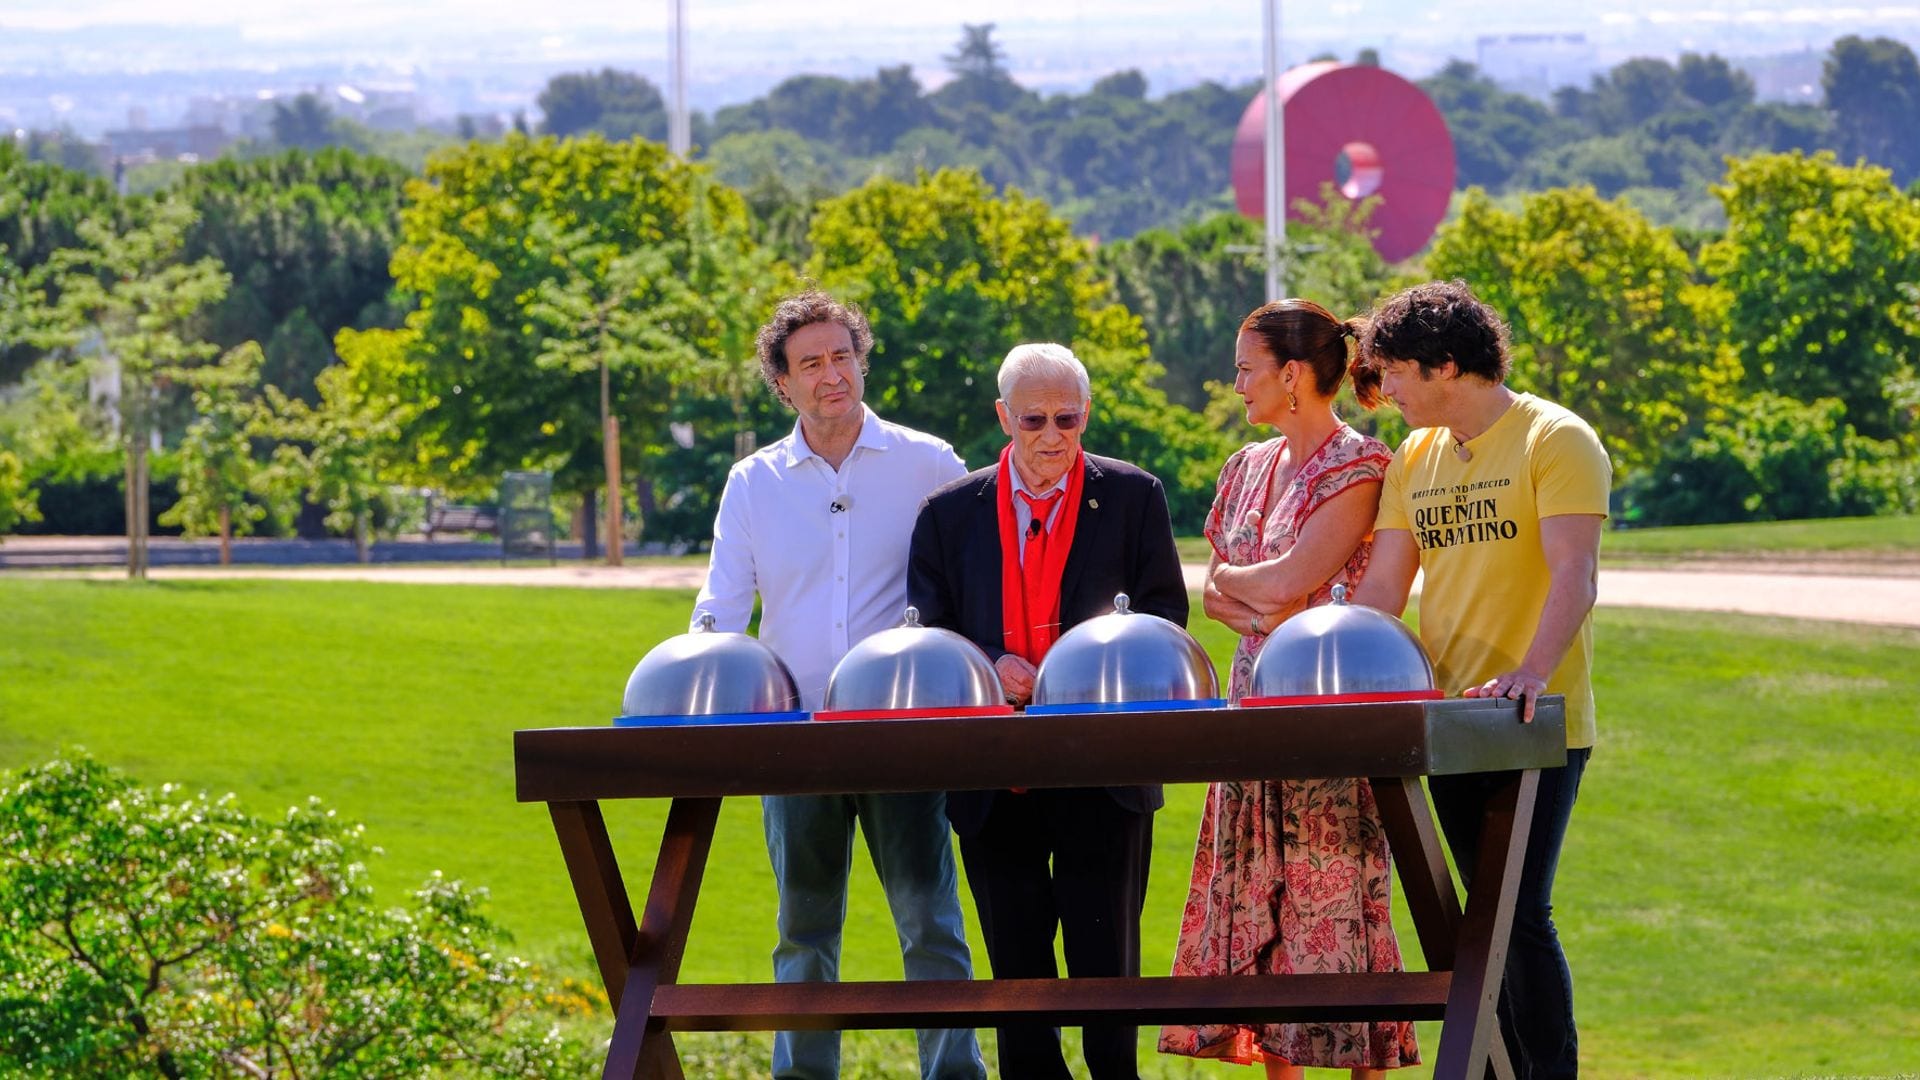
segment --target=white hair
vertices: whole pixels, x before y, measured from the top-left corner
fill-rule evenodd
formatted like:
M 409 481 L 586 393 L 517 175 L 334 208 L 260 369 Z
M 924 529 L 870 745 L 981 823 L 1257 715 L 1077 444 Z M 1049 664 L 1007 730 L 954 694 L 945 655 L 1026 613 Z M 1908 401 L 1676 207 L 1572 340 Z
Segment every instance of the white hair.
M 1008 353 L 998 371 L 997 384 L 1001 400 L 1008 400 L 1017 384 L 1027 378 L 1070 375 L 1075 379 L 1082 400 L 1090 400 L 1090 378 L 1086 367 L 1068 347 L 1055 343 L 1025 343 L 1016 346 Z

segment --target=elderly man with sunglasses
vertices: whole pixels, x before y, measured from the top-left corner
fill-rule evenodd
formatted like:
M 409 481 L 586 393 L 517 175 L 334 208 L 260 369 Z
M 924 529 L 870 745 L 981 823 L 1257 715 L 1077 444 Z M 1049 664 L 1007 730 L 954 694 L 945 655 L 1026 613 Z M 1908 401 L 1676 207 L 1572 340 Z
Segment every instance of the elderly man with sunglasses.
M 1163 487 L 1154 476 L 1126 463 L 1085 453 L 1080 444 L 1092 409 L 1088 372 L 1072 351 L 1058 344 L 1023 344 L 1010 351 L 998 373 L 998 418 L 1010 441 L 996 465 L 972 473 L 929 495 L 914 527 L 909 557 L 908 594 L 925 624 L 954 630 L 978 644 L 993 659 L 1009 702 L 1022 706 L 1030 699 L 1037 667 L 1059 634 L 1086 619 L 1111 611 L 1116 593 L 1128 593 L 1132 608 L 1185 625 L 1189 606 Z M 1156 786 L 948 793 L 947 812 L 958 838 L 995 978 L 1057 978 L 1053 941 L 1058 926 L 1072 976 L 1134 976 L 1139 972 L 1139 920 L 1146 889 L 1153 814 L 1164 802 Z M 999 1074 L 1012 1080 L 1069 1080 L 1057 1029 L 1026 1024 L 998 1030 Z M 1091 1080 L 1137 1080 L 1136 1027 L 1103 1024 L 1084 1030 L 1084 1053 Z

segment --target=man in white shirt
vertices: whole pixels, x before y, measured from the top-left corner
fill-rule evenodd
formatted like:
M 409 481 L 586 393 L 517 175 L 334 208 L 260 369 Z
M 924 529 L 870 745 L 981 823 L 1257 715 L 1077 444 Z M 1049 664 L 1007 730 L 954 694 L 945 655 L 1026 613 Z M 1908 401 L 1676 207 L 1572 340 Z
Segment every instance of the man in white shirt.
M 733 465 L 716 517 L 709 574 L 694 610 L 713 614 L 718 630 L 745 631 L 757 592 L 763 605 L 758 636 L 793 670 L 805 709 L 820 709 L 831 670 L 850 648 L 867 636 L 900 623 L 905 606 L 909 541 L 921 502 L 928 493 L 967 472 L 949 443 L 880 419 L 862 400 L 872 333 L 862 313 L 818 291 L 783 299 L 756 339 L 761 370 L 773 393 L 800 416 L 793 433 Z M 862 830 L 893 915 L 908 979 L 967 979 L 972 975 L 942 792 L 878 795 L 769 796 L 763 799 L 763 825 L 779 893 L 779 942 L 772 957 L 778 982 L 837 981 L 854 823 Z M 830 1080 L 839 1074 L 839 1032 L 781 1032 L 775 1037 L 774 1076 L 783 1080 Z M 985 1070 L 971 1029 L 918 1031 L 920 1074 L 926 1079 L 985 1078 Z

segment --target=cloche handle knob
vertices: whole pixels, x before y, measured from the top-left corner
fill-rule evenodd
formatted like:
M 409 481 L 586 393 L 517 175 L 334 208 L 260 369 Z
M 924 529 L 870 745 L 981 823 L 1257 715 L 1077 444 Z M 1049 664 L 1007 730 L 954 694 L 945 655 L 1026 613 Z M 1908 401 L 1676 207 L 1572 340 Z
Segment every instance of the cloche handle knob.
M 920 619 L 920 614 L 916 606 L 910 605 L 904 609 L 904 619 L 903 626 L 917 628 L 921 626 Z
M 710 612 L 701 610 L 697 615 L 695 632 L 710 633 L 715 631 L 717 623 L 716 617 Z
M 1348 589 L 1346 585 L 1342 584 L 1335 584 L 1331 590 L 1332 603 L 1336 605 L 1344 605 L 1348 603 Z
M 1132 613 L 1130 609 L 1130 597 L 1125 592 L 1116 594 L 1114 601 L 1115 613 L 1124 615 Z

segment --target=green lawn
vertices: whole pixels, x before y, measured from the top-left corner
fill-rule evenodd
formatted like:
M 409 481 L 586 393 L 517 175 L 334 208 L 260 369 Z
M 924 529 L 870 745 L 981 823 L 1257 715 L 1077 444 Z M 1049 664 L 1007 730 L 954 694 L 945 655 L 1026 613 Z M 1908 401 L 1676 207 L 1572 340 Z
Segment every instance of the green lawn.
M 1690 526 L 1605 531 L 1602 543 L 1603 559 L 1638 560 L 1696 557 L 1713 558 L 1830 558 L 1843 557 L 1920 559 L 1920 517 L 1899 516 Z
M 1920 920 L 1912 917 L 1920 825 L 1919 633 L 1772 620 L 1607 610 L 1599 616 L 1602 732 L 1561 869 L 1558 912 L 1577 978 L 1586 1074 L 1599 1077 L 1883 1075 L 1920 1062 Z M 588 951 L 543 808 L 513 803 L 509 732 L 518 727 L 600 723 L 613 714 L 633 660 L 683 622 L 690 593 L 251 581 L 135 585 L 0 576 L 0 769 L 39 761 L 76 744 L 144 779 L 236 791 L 259 812 L 314 794 L 366 823 L 385 854 L 373 869 L 381 890 L 409 888 L 434 867 L 493 889 L 495 914 L 517 933 L 522 952 L 569 970 L 589 971 Z M 727 804 L 685 967 L 690 979 L 764 979 L 772 940 L 772 889 L 752 801 Z M 1167 969 L 1203 789 L 1175 787 L 1157 824 L 1154 878 L 1145 922 L 1148 971 Z M 900 965 L 876 884 L 866 869 L 857 876 L 845 965 L 848 978 L 897 977 Z M 663 807 L 628 803 L 608 807 L 631 883 L 643 882 Z M 751 1075 L 763 1036 L 692 1039 L 691 1075 Z M 850 1035 L 848 1076 L 911 1076 L 905 1036 Z M 1254 1074 L 1146 1055 L 1149 1076 L 1174 1077 Z M 1222 659 L 1231 639 L 1208 624 L 1201 638 Z
M 1920 516 L 1898 516 L 1608 530 L 1602 534 L 1602 560 L 1611 563 L 1642 563 L 1681 560 L 1822 560 L 1920 561 Z M 1212 552 L 1205 537 L 1181 537 L 1177 542 L 1182 561 L 1205 564 Z

